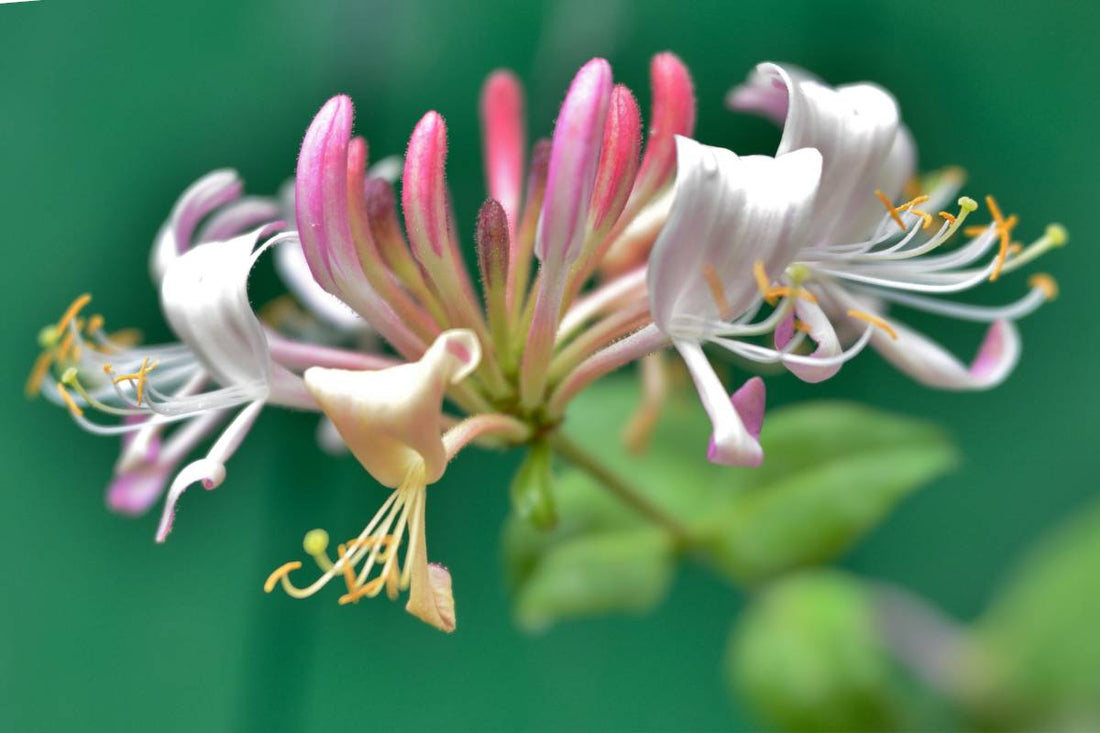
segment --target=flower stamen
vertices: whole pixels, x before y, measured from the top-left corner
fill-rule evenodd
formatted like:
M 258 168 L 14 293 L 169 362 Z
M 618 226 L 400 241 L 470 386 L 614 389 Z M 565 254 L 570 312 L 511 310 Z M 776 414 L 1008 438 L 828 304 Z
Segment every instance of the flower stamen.
M 898 335 L 896 331 L 890 324 L 880 317 L 874 315 L 863 311 L 853 310 L 846 312 L 849 316 L 865 322 L 884 331 L 892 340 L 898 340 Z
M 140 406 L 143 400 L 145 387 L 149 373 L 153 371 L 159 363 L 155 361 L 150 364 L 149 357 L 145 357 L 141 365 L 137 371 L 132 373 L 117 376 L 113 378 L 113 383 L 117 385 L 124 381 L 130 382 L 134 387 L 136 395 L 136 403 Z M 110 375 L 110 365 L 105 365 L 104 370 Z
M 1051 301 L 1058 297 L 1059 289 L 1056 280 L 1050 275 L 1046 273 L 1036 273 L 1029 278 L 1027 282 L 1029 287 L 1041 289 L 1047 301 Z

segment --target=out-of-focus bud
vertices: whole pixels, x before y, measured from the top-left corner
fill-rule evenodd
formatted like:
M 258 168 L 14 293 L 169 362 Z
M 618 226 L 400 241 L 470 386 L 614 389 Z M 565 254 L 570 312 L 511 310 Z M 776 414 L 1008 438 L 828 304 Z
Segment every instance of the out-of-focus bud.
M 522 87 L 514 75 L 506 69 L 492 72 L 483 86 L 480 103 L 483 143 L 484 164 L 487 178 L 487 186 L 490 197 L 498 201 L 506 214 L 510 233 L 514 234 L 518 221 L 525 148 L 524 103 Z
M 634 195 L 646 199 L 671 181 L 675 168 L 676 156 L 675 135 L 691 137 L 694 131 L 696 114 L 694 88 L 688 69 L 675 54 L 665 52 L 655 56 L 651 63 L 650 71 L 652 98 L 651 120 L 650 129 Z

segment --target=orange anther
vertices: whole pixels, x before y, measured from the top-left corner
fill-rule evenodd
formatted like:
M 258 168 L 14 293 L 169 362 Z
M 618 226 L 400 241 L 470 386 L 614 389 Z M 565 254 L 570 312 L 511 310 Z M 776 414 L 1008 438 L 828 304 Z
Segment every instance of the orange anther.
M 39 391 L 47 373 L 54 360 L 54 354 L 48 350 L 39 354 L 34 363 L 25 386 L 25 395 L 28 397 L 34 397 Z
M 895 207 L 885 193 L 880 190 L 875 190 L 874 194 L 886 208 L 890 215 L 902 231 L 906 231 L 906 227 L 904 221 L 900 218 L 899 209 Z
M 271 573 L 264 584 L 264 589 L 265 593 L 269 593 L 274 589 L 275 584 L 287 576 L 292 572 L 302 567 L 302 563 L 298 561 L 292 561 L 284 564 Z
M 950 225 L 954 225 L 956 221 L 956 217 L 948 212 L 944 211 L 940 211 L 938 215 L 942 218 L 946 220 Z
M 1046 273 L 1036 273 L 1029 278 L 1028 283 L 1030 287 L 1041 289 L 1047 301 L 1057 298 L 1059 292 L 1057 283 L 1053 277 Z
M 76 403 L 62 384 L 58 383 L 56 386 L 57 390 L 72 414 L 76 416 L 83 416 L 83 411 Z
M 880 317 L 865 312 L 854 310 L 849 310 L 847 314 L 852 317 L 870 324 L 881 329 L 894 340 L 897 340 L 898 335 L 895 329 L 888 323 Z
M 80 296 L 73 301 L 60 318 L 55 328 L 59 333 L 63 330 L 67 328 L 70 322 L 91 300 L 91 295 L 86 293 Z
M 356 576 L 354 572 L 352 564 L 349 560 L 347 553 L 347 549 L 344 544 L 340 544 L 337 549 L 338 555 L 338 563 L 342 563 L 342 570 L 346 586 L 349 592 L 354 592 L 357 588 Z

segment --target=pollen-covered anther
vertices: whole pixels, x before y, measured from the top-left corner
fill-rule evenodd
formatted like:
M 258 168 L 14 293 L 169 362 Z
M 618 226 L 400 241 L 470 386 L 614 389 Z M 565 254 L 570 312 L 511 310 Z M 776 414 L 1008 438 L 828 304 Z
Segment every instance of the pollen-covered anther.
M 899 214 L 907 211 L 922 218 L 924 223 L 924 228 L 930 228 L 932 220 L 931 215 L 914 207 L 930 199 L 928 195 L 919 195 L 900 205 L 894 206 L 887 195 L 882 190 L 876 190 L 874 194 L 884 206 L 887 210 L 889 214 L 902 231 L 907 231 L 907 227 Z
M 144 392 L 149 373 L 153 371 L 158 365 L 157 361 L 150 362 L 149 358 L 145 356 L 139 369 L 135 372 L 114 377 L 113 382 L 117 385 L 124 381 L 130 382 L 134 387 L 136 395 L 136 401 L 137 405 L 141 405 L 144 398 Z M 109 365 L 104 365 L 104 371 L 110 374 Z
M 987 195 L 985 200 L 994 219 L 995 229 L 1000 239 L 1000 247 L 993 270 L 990 276 L 990 281 L 996 281 L 999 277 L 1005 262 L 1009 254 L 1011 232 L 1018 220 L 1016 215 L 1012 215 L 1006 219 L 992 195 Z
M 72 414 L 79 417 L 83 415 L 83 410 L 76 403 L 63 385 L 59 383 L 55 386 L 59 394 Z
M 888 335 L 892 340 L 897 340 L 898 336 L 897 332 L 890 324 L 880 317 L 862 311 L 854 310 L 849 310 L 847 313 L 849 316 L 865 322 L 880 329 Z
M 1051 301 L 1058 297 L 1059 289 L 1056 281 L 1050 274 L 1044 273 L 1036 273 L 1027 280 L 1029 287 L 1036 288 L 1042 291 L 1047 301 Z
M 283 564 L 269 575 L 264 584 L 264 589 L 265 593 L 271 593 L 277 583 L 284 579 L 292 572 L 301 568 L 303 564 L 299 561 L 292 561 Z

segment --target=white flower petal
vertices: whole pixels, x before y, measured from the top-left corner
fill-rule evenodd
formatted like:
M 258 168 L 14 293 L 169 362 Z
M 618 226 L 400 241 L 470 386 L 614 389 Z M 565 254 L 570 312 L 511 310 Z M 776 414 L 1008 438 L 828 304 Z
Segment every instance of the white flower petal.
M 820 193 L 816 203 L 812 235 L 820 243 L 856 241 L 867 232 L 869 216 L 872 224 L 882 215 L 881 209 L 875 212 L 874 190 L 881 189 L 892 198 L 899 194 L 902 186 L 912 173 L 915 162 L 915 148 L 909 135 L 901 126 L 897 103 L 887 91 L 873 84 L 856 84 L 832 88 L 795 69 L 771 63 L 758 65 L 747 84 L 731 93 L 730 99 L 735 105 L 773 117 L 781 105 L 774 84 L 782 84 L 787 90 L 787 112 L 778 154 L 807 147 L 819 149 L 823 158 Z
M 706 146 L 686 138 L 677 137 L 678 166 L 674 199 L 669 219 L 655 243 L 649 259 L 648 284 L 654 321 L 665 333 L 678 338 L 704 338 L 706 333 L 679 331 L 684 327 L 675 325 L 677 315 L 691 316 L 687 320 L 719 323 L 739 314 L 755 300 L 759 293 L 752 273 L 755 262 L 763 262 L 766 273 L 780 275 L 804 243 L 805 227 L 820 176 L 821 157 L 815 150 L 801 150 L 774 158 L 762 156 L 739 157 L 727 150 Z M 711 267 L 723 286 L 729 312 L 724 314 L 712 294 L 705 272 Z

